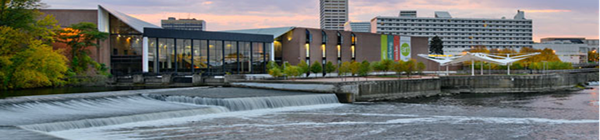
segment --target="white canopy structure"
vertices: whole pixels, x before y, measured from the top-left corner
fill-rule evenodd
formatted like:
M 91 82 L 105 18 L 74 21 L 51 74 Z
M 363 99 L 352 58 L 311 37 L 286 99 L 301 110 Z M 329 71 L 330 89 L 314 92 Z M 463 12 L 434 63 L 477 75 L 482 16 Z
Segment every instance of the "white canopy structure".
M 540 54 L 541 53 L 533 53 L 529 54 L 510 57 L 510 55 L 505 56 L 507 57 L 481 53 L 468 53 L 460 57 L 454 56 L 449 56 L 441 55 L 441 57 L 438 55 L 434 55 L 432 56 L 424 54 L 420 54 L 418 55 L 422 57 L 433 61 L 438 63 L 442 66 L 445 66 L 453 64 L 471 61 L 472 67 L 472 75 L 474 75 L 474 61 L 482 61 L 495 64 L 508 66 L 507 70 L 507 74 L 510 75 L 510 65 L 515 62 L 518 61 L 525 59 L 525 58 Z M 483 66 L 482 69 L 483 70 Z M 483 75 L 483 71 L 482 72 Z

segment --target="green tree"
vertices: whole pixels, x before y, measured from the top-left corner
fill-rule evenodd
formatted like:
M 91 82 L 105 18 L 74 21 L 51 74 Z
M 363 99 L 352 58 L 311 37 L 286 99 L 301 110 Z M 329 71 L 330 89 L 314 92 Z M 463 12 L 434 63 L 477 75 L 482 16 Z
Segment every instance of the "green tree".
M 360 67 L 358 74 L 360 76 L 368 76 L 371 71 L 372 71 L 371 65 L 368 61 L 364 60 L 366 61 L 361 62 Z
M 281 69 L 281 67 L 274 61 L 269 61 L 267 65 L 267 69 L 270 69 L 268 70 L 275 68 Z
M 337 68 L 331 61 L 327 61 L 326 65 L 325 66 L 325 71 L 326 73 L 330 73 L 334 72 Z
M 390 70 L 392 70 L 393 64 L 394 66 L 394 61 L 389 59 L 384 59 L 378 64 L 382 65 L 380 66 L 382 70 L 382 71 L 386 72 Z
M 59 86 L 65 83 L 63 80 L 67 65 L 64 58 L 59 51 L 53 50 L 50 45 L 54 40 L 55 33 L 59 27 L 53 16 L 46 16 L 42 17 L 43 13 L 36 10 L 42 7 L 43 3 L 38 0 L 0 0 L 0 80 L 3 84 L 0 84 L 0 89 L 31 88 L 49 86 Z
M 443 55 L 443 42 L 437 35 L 433 37 L 430 42 L 429 50 L 429 54 L 436 54 Z
M 108 37 L 108 33 L 105 33 L 98 31 L 97 26 L 93 23 L 85 22 L 81 22 L 83 23 L 74 24 L 69 27 L 61 31 L 58 38 L 62 42 L 66 44 L 70 47 L 71 61 L 71 68 L 75 73 L 80 74 L 87 72 L 89 66 L 93 66 L 97 71 L 101 71 L 101 65 L 93 60 L 89 55 L 90 54 L 89 47 L 101 47 L 95 42 L 106 39 Z
M 406 68 L 406 65 L 404 64 L 405 62 L 400 60 L 400 61 L 397 62 L 392 65 L 392 70 L 395 71 L 399 78 L 401 76 L 402 72 L 404 72 Z
M 380 61 L 374 61 L 376 62 L 372 62 L 371 65 L 372 70 L 377 71 L 383 71 L 384 69 L 380 63 Z
M 321 65 L 322 65 L 320 62 L 316 61 L 314 62 L 313 63 L 310 68 L 310 71 L 316 74 L 319 73 L 323 71 L 323 69 Z
M 352 61 L 350 64 L 349 71 L 350 69 L 350 72 L 352 75 L 353 76 L 357 75 L 359 72 L 361 63 L 355 62 L 357 61 Z
M 288 66 L 290 67 L 286 67 L 284 70 L 284 74 L 286 74 L 286 76 L 293 77 L 297 77 L 301 75 L 302 74 L 301 72 L 301 68 L 300 68 L 297 66 Z
M 417 65 L 417 70 L 420 75 L 422 75 L 424 70 L 426 69 L 426 65 L 422 62 L 418 62 Z
M 274 67 L 270 69 L 269 68 L 268 74 L 272 76 L 273 77 L 281 77 L 283 74 L 279 68 L 275 67 Z
M 408 60 L 410 61 L 407 61 L 404 63 L 405 67 L 404 72 L 408 75 L 406 76 L 410 77 L 412 73 L 413 72 L 416 70 L 416 60 L 412 59 Z
M 347 62 L 343 62 L 339 69 L 338 74 L 340 76 L 344 76 L 351 72 L 350 67 L 351 67 L 351 63 L 346 61 Z
M 310 74 L 310 68 L 308 64 L 304 61 L 301 61 L 298 65 L 298 66 L 300 69 L 300 73 L 304 74 L 305 72 L 307 78 Z
M 26 50 L 17 53 L 11 58 L 12 64 L 5 70 L 11 73 L 5 81 L 5 83 L 8 87 L 3 88 L 13 88 L 17 89 L 24 88 L 31 88 L 49 86 L 61 86 L 64 82 L 65 75 L 63 74 L 67 72 L 66 57 L 53 50 L 52 47 L 42 43 L 39 39 L 38 41 L 33 41 Z

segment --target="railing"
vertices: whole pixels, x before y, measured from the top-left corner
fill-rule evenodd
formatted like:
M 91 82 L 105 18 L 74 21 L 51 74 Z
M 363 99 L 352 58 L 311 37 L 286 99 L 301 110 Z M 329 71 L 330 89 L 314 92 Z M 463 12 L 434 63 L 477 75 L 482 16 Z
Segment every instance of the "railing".
M 600 70 L 597 68 L 584 68 L 580 69 L 576 69 L 560 70 L 510 70 L 510 74 L 541 74 L 560 73 L 569 73 L 588 72 L 597 72 Z M 493 74 L 507 74 L 507 70 L 485 70 L 484 68 L 483 73 L 484 75 Z M 457 74 L 471 74 L 471 70 L 459 70 L 461 71 L 457 71 Z M 476 69 L 474 73 L 476 74 L 474 75 L 481 75 L 481 71 L 480 69 L 478 70 Z

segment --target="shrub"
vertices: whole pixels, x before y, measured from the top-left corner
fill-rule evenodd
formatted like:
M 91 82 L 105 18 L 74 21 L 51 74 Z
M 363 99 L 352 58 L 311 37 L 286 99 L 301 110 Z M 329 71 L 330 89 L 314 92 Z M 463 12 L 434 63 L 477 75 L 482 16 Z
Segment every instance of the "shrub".
M 359 73 L 360 67 L 361 64 L 355 61 L 352 61 L 350 64 L 349 70 L 352 75 L 353 76 L 357 75 Z
M 426 65 L 424 63 L 420 62 L 418 62 L 417 65 L 417 69 L 420 75 L 421 74 L 422 75 L 424 70 L 426 69 Z
M 306 74 L 307 78 L 310 74 L 310 69 L 309 65 L 304 61 L 301 61 L 298 65 L 298 67 L 301 69 L 299 70 L 301 74 L 307 73 Z
M 325 66 L 325 69 L 326 73 L 329 73 L 333 72 L 338 68 L 334 65 L 333 65 L 331 61 L 328 61 Z
M 310 71 L 313 73 L 318 73 L 323 72 L 322 64 L 317 61 L 313 62 L 313 63 L 310 68 Z
M 372 70 L 371 66 L 369 62 L 365 60 L 366 61 L 364 61 L 360 64 L 360 68 L 358 74 L 360 76 L 368 76 L 368 75 Z
M 338 71 L 339 76 L 344 76 L 349 73 L 350 73 L 350 71 L 351 63 L 349 62 L 343 62 L 340 68 L 339 69 L 339 73 Z
M 297 66 L 288 66 L 290 67 L 286 67 L 284 70 L 284 74 L 286 74 L 286 76 L 296 77 L 301 75 L 302 73 L 300 72 L 301 70 L 302 69 Z
M 406 68 L 404 63 L 406 62 L 399 60 L 401 61 L 397 61 L 399 62 L 393 64 L 392 66 L 392 70 L 396 72 L 396 73 L 400 78 L 401 73 L 404 71 L 405 71 Z
M 270 70 L 269 68 L 268 74 L 272 76 L 273 77 L 281 77 L 283 74 L 279 68 L 271 68 Z
M 413 59 L 410 59 L 410 60 L 404 63 L 405 67 L 404 72 L 406 72 L 408 77 L 410 77 L 413 71 L 414 72 L 416 69 L 415 62 L 417 62 Z

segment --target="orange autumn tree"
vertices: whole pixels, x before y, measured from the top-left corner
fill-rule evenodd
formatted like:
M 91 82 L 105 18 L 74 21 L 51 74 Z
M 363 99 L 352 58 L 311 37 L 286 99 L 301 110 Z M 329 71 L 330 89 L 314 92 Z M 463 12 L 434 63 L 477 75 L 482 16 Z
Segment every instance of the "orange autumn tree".
M 101 47 L 96 42 L 100 40 L 108 39 L 108 33 L 105 33 L 98 31 L 97 27 L 94 23 L 86 22 L 81 22 L 83 23 L 74 24 L 69 27 L 59 32 L 58 40 L 66 44 L 70 47 L 71 67 L 72 72 L 78 74 L 82 74 L 86 72 L 90 66 L 96 69 L 100 74 L 105 75 L 109 75 L 107 71 L 108 68 L 104 65 L 96 62 L 89 56 L 90 52 L 88 49 L 90 47 Z

